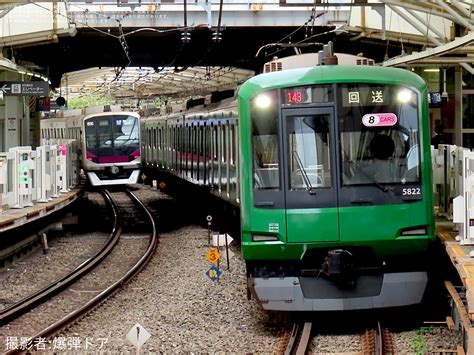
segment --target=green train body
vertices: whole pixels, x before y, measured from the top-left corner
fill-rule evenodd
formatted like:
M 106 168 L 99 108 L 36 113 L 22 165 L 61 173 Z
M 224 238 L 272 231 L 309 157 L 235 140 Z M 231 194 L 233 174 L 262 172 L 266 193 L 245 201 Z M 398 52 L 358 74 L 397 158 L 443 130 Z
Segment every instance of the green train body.
M 289 70 L 259 75 L 243 84 L 238 93 L 238 104 L 232 99 L 166 115 L 144 118 L 142 122 L 142 154 L 145 166 L 150 171 L 164 171 L 199 186 L 240 209 L 242 251 L 247 267 L 248 288 L 265 309 L 297 311 L 367 309 L 410 305 L 420 303 L 427 284 L 428 250 L 435 237 L 432 192 L 427 93 L 426 85 L 420 77 L 406 70 L 379 67 L 331 65 Z
M 265 308 L 283 310 L 337 310 L 391 307 L 420 303 L 427 283 L 427 252 L 435 236 L 434 224 L 427 96 L 427 87 L 420 77 L 406 70 L 367 66 L 342 66 L 334 65 L 291 70 L 259 75 L 247 81 L 239 90 L 239 111 L 241 167 L 241 195 L 242 249 L 247 265 L 249 287 Z

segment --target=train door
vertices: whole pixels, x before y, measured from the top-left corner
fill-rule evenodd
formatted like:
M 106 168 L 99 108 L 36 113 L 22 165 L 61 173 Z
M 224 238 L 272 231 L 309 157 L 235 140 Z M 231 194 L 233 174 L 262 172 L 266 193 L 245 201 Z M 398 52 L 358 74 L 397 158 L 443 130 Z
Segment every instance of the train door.
M 292 108 L 283 110 L 283 167 L 286 220 L 287 242 L 331 242 L 339 240 L 339 219 L 336 175 L 337 171 L 335 150 L 336 142 L 334 131 L 334 107 L 322 107 L 320 108 Z

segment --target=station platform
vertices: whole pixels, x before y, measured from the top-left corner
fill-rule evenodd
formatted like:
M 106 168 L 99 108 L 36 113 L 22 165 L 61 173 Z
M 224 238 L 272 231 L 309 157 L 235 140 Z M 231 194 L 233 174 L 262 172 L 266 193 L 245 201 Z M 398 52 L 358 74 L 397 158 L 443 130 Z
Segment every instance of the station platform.
M 474 349 L 474 328 L 472 324 L 474 320 L 474 245 L 462 245 L 455 238 L 458 233 L 454 229 L 454 223 L 447 221 L 437 221 L 436 226 L 436 234 L 438 239 L 444 246 L 446 251 L 462 282 L 466 292 L 461 295 L 449 281 L 445 281 L 446 287 L 453 301 L 451 306 L 453 319 L 447 321 L 453 321 L 453 324 L 462 328 L 464 335 L 465 349 Z
M 83 190 L 83 183 L 71 189 L 69 192 L 63 194 L 44 203 L 35 202 L 32 206 L 19 209 L 10 208 L 2 211 L 0 211 L 0 233 L 8 231 L 23 225 L 37 221 L 58 211 L 66 207 L 79 198 Z

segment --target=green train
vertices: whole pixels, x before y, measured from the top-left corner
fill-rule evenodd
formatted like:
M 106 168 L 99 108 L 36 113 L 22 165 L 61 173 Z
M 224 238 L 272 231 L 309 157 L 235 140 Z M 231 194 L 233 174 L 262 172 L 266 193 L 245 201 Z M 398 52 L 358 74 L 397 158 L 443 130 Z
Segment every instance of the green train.
M 191 110 L 144 118 L 142 125 L 142 148 L 144 165 L 179 177 L 229 202 L 240 209 L 242 253 L 247 265 L 248 289 L 265 309 L 293 311 L 326 311 L 382 308 L 420 304 L 428 281 L 428 252 L 435 239 L 430 150 L 430 135 L 426 84 L 419 76 L 407 70 L 365 65 L 322 65 L 309 68 L 292 69 L 258 75 L 245 82 L 239 89 L 237 103 L 232 98 L 216 103 L 201 103 Z

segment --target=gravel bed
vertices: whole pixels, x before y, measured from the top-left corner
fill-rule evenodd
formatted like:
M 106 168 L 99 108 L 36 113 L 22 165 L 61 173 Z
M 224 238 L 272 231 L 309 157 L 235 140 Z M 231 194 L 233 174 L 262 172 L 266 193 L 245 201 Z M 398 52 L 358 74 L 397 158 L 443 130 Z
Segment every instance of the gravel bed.
M 109 255 L 93 270 L 67 289 L 47 302 L 37 307 L 32 311 L 16 319 L 4 326 L 0 327 L 0 344 L 2 344 L 2 348 L 6 346 L 6 337 L 30 337 L 34 335 L 39 331 L 49 325 L 57 321 L 80 306 L 84 304 L 114 282 L 130 268 L 141 256 L 148 245 L 148 236 L 141 238 L 129 238 L 121 239 L 110 255 Z
M 0 310 L 5 308 L 34 292 L 41 289 L 72 271 L 78 266 L 98 252 L 103 245 L 109 233 L 98 233 L 74 234 L 67 232 L 64 236 L 52 238 L 48 241 L 49 249 L 48 254 L 44 255 L 41 248 L 40 248 L 23 259 L 0 271 Z M 101 194 L 97 193 L 90 193 L 86 195 L 92 203 L 101 206 L 105 206 L 105 202 Z
M 336 335 L 338 336 L 331 335 L 315 334 L 312 338 L 310 343 L 308 347 L 308 351 L 310 354 L 337 353 L 353 352 L 356 353 L 360 352 L 362 349 L 360 334 Z
M 394 339 L 397 349 L 400 354 L 422 354 L 431 353 L 441 349 L 446 350 L 456 350 L 457 346 L 462 346 L 462 336 L 460 331 L 450 330 L 444 326 L 438 327 L 422 327 L 417 330 L 399 333 L 394 333 Z
M 39 250 L 22 260 L 15 263 L 0 273 L 0 309 L 3 309 L 27 296 L 32 293 L 46 286 L 70 272 L 83 262 L 95 254 L 103 246 L 108 234 L 92 234 L 70 235 L 53 239 L 49 241 L 50 251 L 45 255 Z
M 162 234 L 160 244 L 154 257 L 148 266 L 122 291 L 62 335 L 66 339 L 80 338 L 83 345 L 88 338 L 92 344 L 88 350 L 122 353 L 135 351 L 134 347 L 125 337 L 137 322 L 150 333 L 151 337 L 143 346 L 143 351 L 178 352 L 247 352 L 272 353 L 278 344 L 283 322 L 281 313 L 264 312 L 254 301 L 246 301 L 246 276 L 245 267 L 238 248 L 232 247 L 233 255 L 230 259 L 230 271 L 223 269 L 219 284 L 211 281 L 205 274 L 211 264 L 204 257 L 209 248 L 207 244 L 207 229 L 196 226 L 185 226 L 178 230 Z M 159 192 L 145 189 L 136 192 L 142 200 L 149 199 L 154 200 L 164 197 Z

